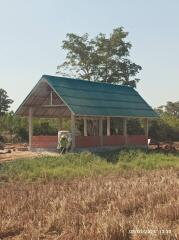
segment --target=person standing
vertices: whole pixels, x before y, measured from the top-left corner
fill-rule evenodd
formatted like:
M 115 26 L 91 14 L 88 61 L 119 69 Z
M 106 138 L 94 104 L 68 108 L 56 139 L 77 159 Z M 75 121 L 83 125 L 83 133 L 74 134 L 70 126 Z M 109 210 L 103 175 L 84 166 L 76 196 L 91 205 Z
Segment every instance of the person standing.
M 63 153 L 61 154 L 65 153 L 66 153 L 67 148 L 66 150 L 67 146 L 67 141 L 66 137 L 62 136 L 64 137 L 61 137 L 60 142 L 60 146 L 59 150 L 60 148 L 60 153 Z

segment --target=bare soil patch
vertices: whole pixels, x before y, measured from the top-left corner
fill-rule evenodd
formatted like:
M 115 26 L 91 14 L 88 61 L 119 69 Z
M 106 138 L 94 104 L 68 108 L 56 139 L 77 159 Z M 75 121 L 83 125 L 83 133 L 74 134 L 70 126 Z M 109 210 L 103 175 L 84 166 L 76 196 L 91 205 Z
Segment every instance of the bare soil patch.
M 49 151 L 37 152 L 29 151 L 26 144 L 24 147 L 24 144 L 8 144 L 7 146 L 6 144 L 4 150 L 1 150 L 0 157 L 0 162 L 8 161 L 12 161 L 18 159 L 22 159 L 38 157 L 45 155 L 48 156 L 58 156 L 60 155 L 56 152 L 47 152 Z M 8 153 L 3 153 L 3 152 L 7 152 Z M 9 154 L 8 152 L 9 150 Z

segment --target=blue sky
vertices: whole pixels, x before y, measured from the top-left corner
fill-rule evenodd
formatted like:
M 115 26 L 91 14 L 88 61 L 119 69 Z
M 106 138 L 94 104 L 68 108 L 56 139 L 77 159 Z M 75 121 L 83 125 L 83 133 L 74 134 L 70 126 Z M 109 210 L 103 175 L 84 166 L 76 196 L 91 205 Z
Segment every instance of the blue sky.
M 132 43 L 133 47 L 131 51 L 131 59 L 144 68 L 138 76 L 141 80 L 137 88 L 139 92 L 151 106 L 155 107 L 166 103 L 166 101 L 175 101 L 179 100 L 179 14 L 179 0 L 122 0 L 35 0 L 0 0 L 0 88 L 4 88 L 8 94 L 14 101 L 11 109 L 15 110 L 40 78 L 42 74 L 50 74 L 54 75 L 58 64 L 62 63 L 65 57 L 65 53 L 61 48 L 62 41 L 68 32 L 72 32 L 78 34 L 82 34 L 88 32 L 92 38 L 100 32 L 108 34 L 115 28 L 119 26 L 123 26 L 125 31 L 130 32 L 127 40 Z

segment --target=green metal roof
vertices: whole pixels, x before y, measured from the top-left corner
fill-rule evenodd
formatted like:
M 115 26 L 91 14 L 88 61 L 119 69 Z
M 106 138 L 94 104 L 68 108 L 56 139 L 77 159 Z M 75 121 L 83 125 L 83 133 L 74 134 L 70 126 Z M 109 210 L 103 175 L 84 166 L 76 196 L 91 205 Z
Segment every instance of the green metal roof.
M 48 83 L 68 107 L 75 115 L 102 116 L 111 116 L 115 117 L 119 116 L 128 117 L 157 117 L 157 114 L 153 110 L 138 93 L 138 92 L 131 87 L 102 83 L 95 82 L 76 79 L 55 76 L 43 75 L 40 81 L 46 80 Z

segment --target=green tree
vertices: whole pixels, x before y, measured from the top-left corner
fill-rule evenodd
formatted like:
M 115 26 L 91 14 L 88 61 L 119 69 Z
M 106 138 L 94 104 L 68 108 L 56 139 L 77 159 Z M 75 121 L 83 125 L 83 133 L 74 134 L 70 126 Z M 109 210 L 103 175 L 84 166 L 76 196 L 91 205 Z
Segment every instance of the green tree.
M 78 77 L 82 79 L 95 81 L 99 81 L 107 83 L 120 84 L 136 87 L 136 83 L 140 80 L 136 76 L 137 74 L 142 68 L 138 65 L 132 62 L 129 58 L 129 51 L 132 47 L 131 43 L 126 41 L 128 33 L 124 31 L 122 27 L 120 27 L 113 30 L 109 37 L 101 33 L 94 38 L 89 40 L 89 36 L 87 33 L 81 36 L 72 33 L 68 33 L 65 40 L 63 42 L 62 48 L 67 51 L 66 58 L 65 62 L 57 67 L 57 73 L 68 76 Z
M 9 110 L 10 104 L 14 103 L 13 102 L 13 100 L 8 97 L 7 92 L 3 89 L 1 87 L 0 92 L 0 116 L 1 116 Z
M 178 117 L 179 117 L 179 101 L 175 102 L 173 102 L 169 101 L 169 103 L 168 101 L 165 107 L 165 109 L 166 113 L 167 113 L 173 116 Z
M 175 102 L 168 101 L 166 104 L 167 105 L 163 105 L 157 108 L 156 111 L 160 114 L 164 114 L 164 113 L 169 115 L 172 116 L 179 118 L 179 101 Z
M 157 113 L 158 113 L 159 117 L 150 121 L 149 136 L 151 138 L 161 141 L 169 141 L 167 140 L 175 141 L 179 141 L 179 117 L 172 112 L 174 111 L 170 111 L 166 110 L 166 107 L 168 103 L 165 105 L 160 107 L 156 109 Z
M 0 117 L 0 136 L 3 136 L 5 140 L 7 140 L 7 136 L 11 135 L 11 140 L 9 138 L 8 141 L 26 141 L 27 141 L 28 137 L 28 122 L 26 118 L 21 118 L 17 116 L 12 112 L 7 112 L 9 113 L 6 113 L 1 116 Z

